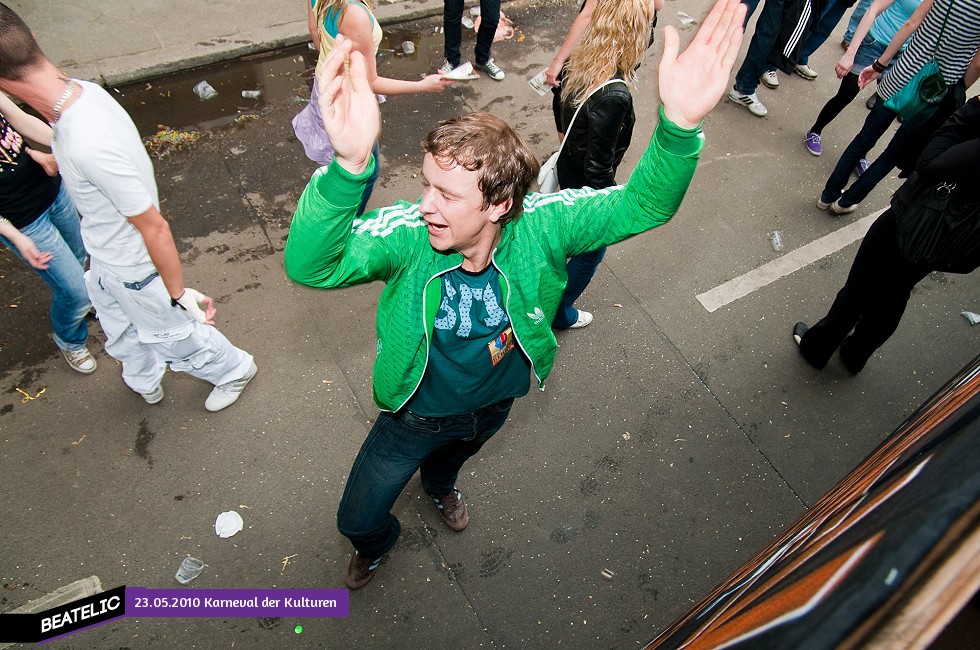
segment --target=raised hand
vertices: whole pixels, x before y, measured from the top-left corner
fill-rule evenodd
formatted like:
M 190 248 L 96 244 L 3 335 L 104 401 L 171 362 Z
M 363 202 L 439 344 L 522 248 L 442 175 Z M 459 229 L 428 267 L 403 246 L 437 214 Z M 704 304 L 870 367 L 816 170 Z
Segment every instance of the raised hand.
M 664 52 L 659 68 L 659 89 L 665 115 L 678 126 L 689 128 L 697 126 L 716 104 L 727 90 L 732 69 L 739 51 L 743 33 L 742 28 L 746 7 L 740 0 L 717 0 L 688 47 L 679 54 L 679 36 L 674 26 L 666 26 L 664 33 Z
M 319 103 L 325 128 L 335 152 L 338 163 L 352 173 L 360 173 L 368 166 L 372 149 L 380 131 L 380 114 L 377 100 L 368 83 L 366 65 L 362 55 L 352 49 L 352 41 L 339 34 L 324 69 L 323 77 L 316 80 L 320 89 Z M 345 72 L 345 62 L 349 60 L 349 71 Z

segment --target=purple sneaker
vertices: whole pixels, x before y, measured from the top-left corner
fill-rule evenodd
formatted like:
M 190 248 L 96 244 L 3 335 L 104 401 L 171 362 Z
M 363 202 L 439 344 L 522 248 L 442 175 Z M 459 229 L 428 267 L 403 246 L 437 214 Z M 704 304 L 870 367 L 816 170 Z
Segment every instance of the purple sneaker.
M 808 151 L 815 156 L 820 156 L 822 152 L 821 137 L 820 133 L 816 133 L 812 131 L 807 131 L 805 139 L 805 144 Z
M 869 168 L 869 162 L 864 158 L 860 159 L 855 168 L 854 172 L 858 178 Z

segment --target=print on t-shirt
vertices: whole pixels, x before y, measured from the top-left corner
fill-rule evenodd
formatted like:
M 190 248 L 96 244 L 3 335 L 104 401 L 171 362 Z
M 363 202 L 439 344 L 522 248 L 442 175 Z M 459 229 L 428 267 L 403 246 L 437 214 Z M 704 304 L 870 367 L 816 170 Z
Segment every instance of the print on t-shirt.
M 481 288 L 462 283 L 457 285 L 451 282 L 451 274 L 443 278 L 443 298 L 434 325 L 435 329 L 455 332 L 456 336 L 462 339 L 478 338 L 489 335 L 493 337 L 488 344 L 491 357 L 491 363 L 495 366 L 514 345 L 512 341 L 512 331 L 509 327 L 499 335 L 493 336 L 508 320 L 506 313 L 501 307 L 493 286 L 489 281 Z
M 0 127 L 4 130 L 0 140 L 0 173 L 18 165 L 18 160 L 23 149 L 23 139 L 19 133 L 9 126 L 6 120 L 1 120 Z

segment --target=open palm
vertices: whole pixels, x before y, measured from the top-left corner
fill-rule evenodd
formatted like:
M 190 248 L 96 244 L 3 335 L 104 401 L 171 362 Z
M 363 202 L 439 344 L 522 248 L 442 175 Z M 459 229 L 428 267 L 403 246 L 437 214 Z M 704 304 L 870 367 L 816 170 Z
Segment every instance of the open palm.
M 380 113 L 377 100 L 368 82 L 365 61 L 358 51 L 352 51 L 351 42 L 339 34 L 324 70 L 323 77 L 316 80 L 320 85 L 320 106 L 325 128 L 336 155 L 337 162 L 353 173 L 359 173 L 367 167 L 373 147 L 380 131 Z M 349 60 L 349 72 L 345 70 L 345 60 Z
M 720 99 L 726 90 L 742 39 L 742 28 L 746 7 L 740 0 L 717 0 L 692 41 L 684 51 L 679 54 L 679 35 L 674 27 L 666 26 L 664 37 L 664 52 L 659 69 L 659 90 L 665 114 L 671 121 L 682 127 L 691 128 L 699 124 Z

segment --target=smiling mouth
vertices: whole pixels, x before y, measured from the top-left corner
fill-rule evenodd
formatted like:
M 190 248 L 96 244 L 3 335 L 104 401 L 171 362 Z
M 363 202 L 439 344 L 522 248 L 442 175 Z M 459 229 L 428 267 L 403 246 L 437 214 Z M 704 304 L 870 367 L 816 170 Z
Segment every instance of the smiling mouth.
M 427 222 L 427 227 L 431 235 L 432 234 L 441 233 L 447 229 L 447 226 L 445 225 L 436 224 L 431 222 Z

